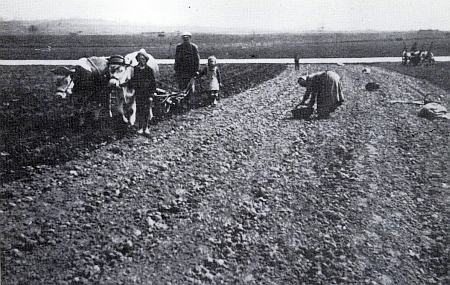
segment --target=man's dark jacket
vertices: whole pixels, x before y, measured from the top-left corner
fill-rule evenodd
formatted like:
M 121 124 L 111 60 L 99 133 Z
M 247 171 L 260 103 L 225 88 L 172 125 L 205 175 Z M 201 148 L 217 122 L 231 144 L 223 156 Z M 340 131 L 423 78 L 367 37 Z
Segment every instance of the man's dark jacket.
M 178 77 L 187 77 L 192 78 L 199 69 L 200 63 L 200 58 L 197 45 L 190 43 L 184 43 L 177 44 L 176 48 L 174 69 Z

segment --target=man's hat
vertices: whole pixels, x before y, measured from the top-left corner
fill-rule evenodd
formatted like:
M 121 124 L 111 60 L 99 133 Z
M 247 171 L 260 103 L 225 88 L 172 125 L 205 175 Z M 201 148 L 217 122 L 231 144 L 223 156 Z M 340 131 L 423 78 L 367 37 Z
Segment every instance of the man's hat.
M 143 56 L 146 60 L 147 61 L 149 60 L 149 56 L 147 55 L 145 51 L 142 51 L 138 52 L 136 56 L 136 59 L 137 61 L 139 56 Z
M 115 55 L 113 55 L 109 57 L 108 62 L 110 64 L 125 64 L 125 58 L 119 54 Z
M 181 37 L 188 37 L 192 38 L 192 34 L 189 32 L 183 32 L 181 35 Z
M 125 64 L 125 60 L 123 56 L 121 55 L 113 55 L 108 59 L 108 63 L 111 64 L 120 64 L 124 65 Z

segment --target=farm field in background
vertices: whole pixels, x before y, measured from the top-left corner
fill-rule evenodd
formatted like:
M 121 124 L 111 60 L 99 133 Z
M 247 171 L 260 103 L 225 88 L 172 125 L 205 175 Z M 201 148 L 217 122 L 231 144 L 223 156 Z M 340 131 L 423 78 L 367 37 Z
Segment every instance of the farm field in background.
M 387 69 L 407 75 L 415 77 L 419 79 L 426 80 L 450 92 L 450 62 L 440 62 L 433 65 L 427 65 L 414 67 L 409 65 L 405 66 L 395 63 L 381 63 L 373 64 L 376 66 L 382 67 Z
M 427 33 L 409 32 L 386 32 L 384 33 L 316 33 L 294 34 L 261 34 L 239 35 L 194 34 L 192 41 L 198 45 L 202 58 L 215 54 L 219 59 L 266 58 L 291 58 L 298 51 L 300 58 L 368 57 L 387 57 L 400 56 L 405 43 L 409 50 L 415 41 L 420 49 L 429 49 L 432 43 L 432 51 L 435 56 L 447 56 L 450 49 L 450 34 L 445 32 L 431 32 Z M 139 49 L 144 48 L 157 59 L 164 59 L 173 58 L 175 46 L 180 42 L 179 33 L 168 33 L 163 37 L 143 34 L 127 35 L 0 35 L 0 59 L 9 60 L 46 59 L 55 59 L 68 60 L 88 56 L 105 56 L 113 54 L 125 54 Z

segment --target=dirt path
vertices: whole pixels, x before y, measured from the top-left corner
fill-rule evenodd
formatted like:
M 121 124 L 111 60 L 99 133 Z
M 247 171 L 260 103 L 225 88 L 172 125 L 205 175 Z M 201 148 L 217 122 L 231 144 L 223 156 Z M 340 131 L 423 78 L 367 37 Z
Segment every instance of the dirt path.
M 361 74 L 361 65 L 329 66 L 344 77 L 346 103 L 337 110 L 329 120 L 291 120 L 290 111 L 304 92 L 295 82 L 300 73 L 317 71 L 327 67 L 313 65 L 296 72 L 290 67 L 278 77 L 233 97 L 222 100 L 219 107 L 198 109 L 154 126 L 152 138 L 134 137 L 115 142 L 86 155 L 84 160 L 76 160 L 55 168 L 44 168 L 32 178 L 3 185 L 6 198 L 2 200 L 3 231 L 2 280 L 6 284 L 20 283 L 99 284 L 381 284 L 445 284 L 449 282 L 450 184 L 448 176 L 450 147 L 448 122 L 433 122 L 417 117 L 418 106 L 392 103 L 388 100 L 416 100 L 422 97 L 415 89 L 444 95 L 443 91 L 425 82 L 376 68 L 369 75 Z M 364 86 L 369 81 L 381 82 L 381 91 L 366 92 Z M 448 107 L 448 98 L 442 97 Z

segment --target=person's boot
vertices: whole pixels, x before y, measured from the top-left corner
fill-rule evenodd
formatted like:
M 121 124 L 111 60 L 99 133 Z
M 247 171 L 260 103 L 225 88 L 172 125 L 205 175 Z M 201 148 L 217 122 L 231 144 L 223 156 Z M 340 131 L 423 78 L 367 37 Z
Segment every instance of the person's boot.
M 218 102 L 218 95 L 213 95 L 213 99 L 212 106 L 217 106 Z

